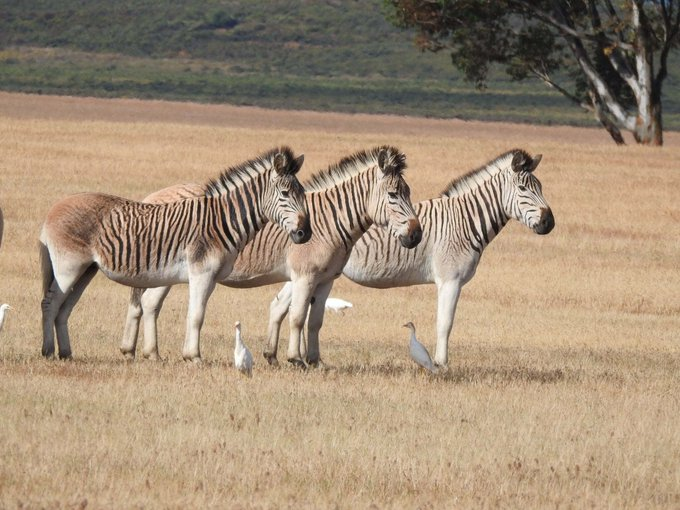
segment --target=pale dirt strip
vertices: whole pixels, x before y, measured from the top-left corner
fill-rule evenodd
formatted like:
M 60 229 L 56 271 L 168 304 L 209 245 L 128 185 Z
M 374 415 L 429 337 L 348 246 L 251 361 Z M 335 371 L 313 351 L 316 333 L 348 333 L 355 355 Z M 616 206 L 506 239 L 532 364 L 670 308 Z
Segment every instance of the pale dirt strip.
M 258 107 L 130 99 L 110 99 L 41 95 L 0 92 L 0 116 L 10 118 L 126 122 L 151 122 L 222 126 L 227 127 L 275 130 L 281 129 L 331 133 L 369 133 L 394 134 L 402 136 L 419 135 L 448 136 L 481 140 L 497 140 L 502 136 L 511 141 L 529 138 L 537 142 L 571 142 L 575 144 L 600 145 L 609 145 L 613 143 L 605 131 L 598 128 L 589 129 L 563 126 L 537 126 L 495 122 L 466 121 L 455 119 L 448 120 L 390 115 L 358 114 L 263 109 Z M 666 143 L 680 143 L 680 133 L 665 133 Z

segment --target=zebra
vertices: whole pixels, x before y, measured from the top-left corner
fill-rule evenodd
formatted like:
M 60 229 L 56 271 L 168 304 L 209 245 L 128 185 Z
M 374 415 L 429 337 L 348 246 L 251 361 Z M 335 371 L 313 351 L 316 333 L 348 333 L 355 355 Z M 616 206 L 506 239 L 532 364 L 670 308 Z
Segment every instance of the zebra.
M 302 357 L 299 349 L 301 332 L 310 302 L 320 299 L 325 300 L 335 278 L 339 277 L 355 243 L 373 223 L 383 226 L 390 225 L 395 241 L 406 248 L 413 248 L 420 242 L 422 231 L 410 200 L 410 190 L 402 175 L 406 166 L 405 157 L 396 147 L 381 146 L 346 157 L 305 182 L 307 205 L 314 234 L 306 245 L 292 245 L 279 230 L 267 224 L 239 254 L 231 273 L 219 283 L 230 287 L 248 288 L 291 280 L 293 289 L 290 323 L 291 327 L 288 360 L 295 365 L 302 365 Z M 134 357 L 140 317 L 144 315 L 144 340 L 143 353 L 146 358 L 158 359 L 156 319 L 169 288 L 146 289 L 142 296 L 135 290 L 130 302 L 121 348 L 124 355 Z M 194 184 L 171 186 L 144 199 L 153 202 L 170 201 L 200 192 L 201 186 Z M 276 352 L 281 321 L 274 326 L 270 325 L 269 336 L 270 342 L 264 357 L 272 364 L 276 364 Z M 280 305 L 275 298 L 271 306 L 271 313 L 278 315 Z
M 147 204 L 99 193 L 82 193 L 62 199 L 49 210 L 40 235 L 40 249 L 43 285 L 42 315 L 43 331 L 42 355 L 54 357 L 54 334 L 56 329 L 59 358 L 72 358 L 67 322 L 73 308 L 99 268 L 111 280 L 131 287 L 150 287 L 189 282 L 189 309 L 182 355 L 185 360 L 201 361 L 199 339 L 207 301 L 217 281 L 225 278 L 231 270 L 238 252 L 268 220 L 273 220 L 287 231 L 294 243 L 306 243 L 312 235 L 304 197 L 304 189 L 296 176 L 304 160 L 303 156 L 295 157 L 291 148 L 283 146 L 272 150 L 242 164 L 229 168 L 207 184 L 201 196 L 166 204 Z
M 430 283 L 436 283 L 438 294 L 437 325 L 437 340 L 434 360 L 436 366 L 448 365 L 448 341 L 452 328 L 456 306 L 463 285 L 473 277 L 483 251 L 510 219 L 518 220 L 539 235 L 548 234 L 555 226 L 553 214 L 542 193 L 542 185 L 533 173 L 541 160 L 541 154 L 533 157 L 523 150 L 516 149 L 504 153 L 485 165 L 451 181 L 438 198 L 417 202 L 414 206 L 423 229 L 423 240 L 414 250 L 404 250 L 391 239 L 387 230 L 373 226 L 356 244 L 343 271 L 344 276 L 361 285 L 376 288 L 388 288 Z M 319 361 L 317 325 L 321 323 L 324 312 L 324 301 L 319 299 L 310 306 L 307 353 L 308 362 Z M 285 317 L 285 306 L 291 299 L 291 287 L 287 283 L 278 295 L 281 313 Z M 270 324 L 282 319 L 278 317 L 270 317 Z

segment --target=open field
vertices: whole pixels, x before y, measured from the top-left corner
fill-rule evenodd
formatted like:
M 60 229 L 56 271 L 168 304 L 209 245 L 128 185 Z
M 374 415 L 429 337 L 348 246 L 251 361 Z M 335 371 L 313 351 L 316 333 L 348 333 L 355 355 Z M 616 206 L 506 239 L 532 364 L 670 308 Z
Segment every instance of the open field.
M 680 214 L 680 134 L 667 132 L 665 148 L 614 147 L 603 130 L 285 111 L 175 103 L 0 94 L 0 202 L 6 222 L 0 257 L 0 300 L 15 306 L 0 334 L 0 507 L 61 508 L 281 508 L 415 508 L 516 507 L 677 508 L 680 504 Z M 95 190 L 136 198 L 172 183 L 208 180 L 222 169 L 283 143 L 306 155 L 303 177 L 357 150 L 388 142 L 407 153 L 413 201 L 436 195 L 452 178 L 516 146 L 545 156 L 536 173 L 556 217 L 555 231 L 543 238 L 512 222 L 488 248 L 474 279 L 463 290 L 452 337 L 450 371 L 430 378 L 418 372 L 408 357 L 408 332 L 400 324 L 413 319 L 422 342 L 434 349 L 435 288 L 431 285 L 377 292 L 338 279 L 332 294 L 355 303 L 345 315 L 328 314 L 320 343 L 326 368 L 304 373 L 285 366 L 270 369 L 262 359 L 268 306 L 279 286 L 249 290 L 217 289 L 210 302 L 202 334 L 202 366 L 181 362 L 187 287 L 178 288 L 168 297 L 160 322 L 161 362 L 124 362 L 118 350 L 129 290 L 98 275 L 70 319 L 74 362 L 46 361 L 40 358 L 40 280 L 36 245 L 41 223 L 51 203 L 70 193 Z M 257 362 L 252 380 L 238 376 L 231 365 L 234 320 L 240 320 Z

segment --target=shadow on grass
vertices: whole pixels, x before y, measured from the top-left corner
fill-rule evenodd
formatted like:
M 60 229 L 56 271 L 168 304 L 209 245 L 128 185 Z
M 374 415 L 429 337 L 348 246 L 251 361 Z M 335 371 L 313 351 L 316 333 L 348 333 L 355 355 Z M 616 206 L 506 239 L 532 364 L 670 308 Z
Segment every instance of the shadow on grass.
M 435 373 L 431 374 L 407 365 L 388 362 L 376 365 L 352 364 L 325 368 L 325 370 L 345 375 L 371 375 L 387 377 L 392 377 L 410 374 L 428 376 L 434 381 L 457 383 L 475 383 L 491 384 L 521 382 L 526 382 L 546 384 L 552 384 L 567 381 L 577 381 L 581 378 L 578 372 L 557 368 L 553 369 L 516 366 L 470 366 L 442 369 Z

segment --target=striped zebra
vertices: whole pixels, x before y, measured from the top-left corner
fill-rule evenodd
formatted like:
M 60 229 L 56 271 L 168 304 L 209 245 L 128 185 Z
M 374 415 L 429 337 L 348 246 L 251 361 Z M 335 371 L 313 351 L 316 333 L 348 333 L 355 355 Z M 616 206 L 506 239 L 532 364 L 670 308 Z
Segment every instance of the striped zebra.
M 306 243 L 312 235 L 304 198 L 304 189 L 295 176 L 303 163 L 303 156 L 296 158 L 289 147 L 281 147 L 227 170 L 206 185 L 202 196 L 166 204 L 146 204 L 104 194 L 86 193 L 64 198 L 51 208 L 43 225 L 40 239 L 43 285 L 42 313 L 43 319 L 43 356 L 54 356 L 54 334 L 56 330 L 60 358 L 72 357 L 67 324 L 70 313 L 99 268 L 109 279 L 128 286 L 145 287 L 189 282 L 189 307 L 183 356 L 187 360 L 200 360 L 199 338 L 207 301 L 217 281 L 225 278 L 231 270 L 238 252 L 269 219 L 286 229 L 294 243 Z
M 406 157 L 394 147 L 385 146 L 355 153 L 305 182 L 307 206 L 314 233 L 311 240 L 304 245 L 294 245 L 277 229 L 269 225 L 264 227 L 237 257 L 233 271 L 221 283 L 229 287 L 246 288 L 292 280 L 293 295 L 290 305 L 291 338 L 287 355 L 290 363 L 301 364 L 300 337 L 310 302 L 320 299 L 325 301 L 333 281 L 340 275 L 352 248 L 361 235 L 374 223 L 383 226 L 389 225 L 397 243 L 411 249 L 420 242 L 422 232 L 410 200 L 410 190 L 403 177 Z M 133 293 L 128 312 L 121 350 L 127 357 L 134 357 L 140 317 L 144 315 L 144 337 L 143 356 L 158 359 L 156 319 L 169 288 L 146 289 L 141 297 Z M 149 196 L 146 200 L 154 202 L 170 201 L 183 196 L 200 193 L 201 187 L 194 184 L 171 187 Z M 271 364 L 276 363 L 277 344 L 271 344 L 264 354 Z M 274 326 L 270 326 L 269 337 L 278 340 L 280 321 Z M 271 314 L 279 315 L 280 303 L 275 299 L 271 307 Z
M 376 288 L 387 288 L 430 283 L 436 283 L 438 292 L 437 341 L 434 362 L 440 366 L 448 365 L 448 341 L 461 288 L 473 277 L 483 251 L 510 219 L 515 219 L 541 235 L 547 234 L 554 228 L 554 218 L 551 210 L 543 196 L 541 182 L 532 174 L 542 158 L 539 154 L 533 158 L 522 150 L 511 150 L 480 168 L 452 181 L 438 198 L 423 201 L 415 204 L 415 209 L 423 229 L 423 240 L 414 250 L 404 250 L 391 239 L 387 230 L 373 227 L 358 241 L 343 271 L 344 275 L 358 284 Z M 318 334 L 314 330 L 324 314 L 324 301 L 318 300 L 311 306 L 308 327 L 308 360 L 313 362 L 319 359 Z M 290 289 L 285 286 L 278 295 L 283 313 L 286 302 L 290 302 Z M 275 316 L 270 322 L 278 320 Z

